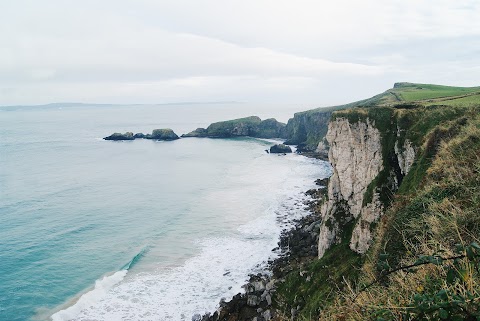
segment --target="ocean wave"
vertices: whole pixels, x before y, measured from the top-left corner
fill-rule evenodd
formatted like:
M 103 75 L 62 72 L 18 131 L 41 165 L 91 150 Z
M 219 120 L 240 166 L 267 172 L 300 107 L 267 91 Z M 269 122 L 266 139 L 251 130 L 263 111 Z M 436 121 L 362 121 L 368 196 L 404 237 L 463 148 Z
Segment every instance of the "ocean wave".
M 124 279 L 127 274 L 128 270 L 127 269 L 118 271 L 111 275 L 103 277 L 103 278 L 95 282 L 95 287 L 91 290 L 81 296 L 74 304 L 67 308 L 63 310 L 57 312 L 51 316 L 52 321 L 63 321 L 75 319 L 81 312 L 81 311 L 90 307 L 94 305 L 107 295 L 108 291 L 114 286 L 119 283 Z
M 317 161 L 299 157 L 295 164 L 303 169 L 290 168 L 294 173 L 280 186 L 276 186 L 268 196 L 269 203 L 257 217 L 237 228 L 236 233 L 205 238 L 197 241 L 199 252 L 187 260 L 180 266 L 159 268 L 155 271 L 126 274 L 145 255 L 147 248 L 141 251 L 119 271 L 96 282 L 95 288 L 84 294 L 68 308 L 58 312 L 51 317 L 53 321 L 75 320 L 80 321 L 153 320 L 191 320 L 192 315 L 212 312 L 216 309 L 221 298 L 228 299 L 242 291 L 242 285 L 248 280 L 248 275 L 264 272 L 268 261 L 276 256 L 272 249 L 276 247 L 281 230 L 290 226 L 292 221 L 307 214 L 304 203 L 309 198 L 302 193 L 307 189 L 314 187 L 313 181 L 305 178 L 318 178 L 318 173 L 324 171 Z M 315 165 L 307 167 L 316 172 L 300 175 L 305 169 L 305 164 Z

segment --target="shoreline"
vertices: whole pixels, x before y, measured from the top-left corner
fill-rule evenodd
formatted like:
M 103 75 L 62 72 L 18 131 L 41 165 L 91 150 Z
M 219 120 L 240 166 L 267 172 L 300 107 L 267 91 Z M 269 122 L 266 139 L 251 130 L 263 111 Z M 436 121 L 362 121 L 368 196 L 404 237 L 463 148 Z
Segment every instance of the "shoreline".
M 330 175 L 327 169 L 328 165 L 323 162 L 318 162 L 313 159 L 297 157 L 301 155 L 295 155 L 294 158 L 298 160 L 293 163 L 302 166 L 310 164 L 311 168 L 306 171 L 306 177 L 301 174 L 295 174 L 295 178 L 289 178 L 288 189 L 280 188 L 279 198 L 275 198 L 271 204 L 276 210 L 268 208 L 270 220 L 272 224 L 278 223 L 280 228 L 275 230 L 275 239 L 271 242 L 263 250 L 256 248 L 250 248 L 246 254 L 249 255 L 259 252 L 264 257 L 260 259 L 263 261 L 261 268 L 250 270 L 244 272 L 241 280 L 237 279 L 235 289 L 222 296 L 218 296 L 206 309 L 197 311 L 200 313 L 207 311 L 211 311 L 217 308 L 218 299 L 222 297 L 231 298 L 238 292 L 243 292 L 241 286 L 249 279 L 249 275 L 257 273 L 269 273 L 266 271 L 272 271 L 272 262 L 279 255 L 284 256 L 285 248 L 284 246 L 280 252 L 279 243 L 280 238 L 295 225 L 299 224 L 299 219 L 303 217 L 302 221 L 307 217 L 311 215 L 311 208 L 306 207 L 313 202 L 312 195 L 305 194 L 305 191 L 316 187 L 314 182 L 315 178 Z M 188 312 L 183 320 L 190 320 L 192 316 Z M 57 313 L 66 310 L 63 306 Z M 286 163 L 282 159 L 280 163 Z M 271 227 L 266 226 L 270 231 Z
M 277 246 L 270 251 L 280 251 L 279 256 L 273 260 L 269 260 L 264 273 L 250 274 L 248 282 L 243 285 L 244 293 L 237 293 L 228 301 L 221 299 L 217 310 L 203 315 L 198 314 L 192 315 L 192 321 L 246 321 L 250 320 L 261 321 L 279 320 L 282 315 L 276 303 L 273 298 L 278 284 L 283 282 L 286 275 L 293 270 L 316 259 L 318 255 L 318 237 L 321 223 L 320 210 L 321 204 L 324 202 L 329 178 L 315 180 L 317 187 L 303 192 L 312 199 L 308 201 L 304 201 L 304 205 L 308 207 L 309 214 L 299 219 L 292 220 L 293 227 L 282 230 Z M 292 308 L 291 315 L 295 315 L 296 311 Z

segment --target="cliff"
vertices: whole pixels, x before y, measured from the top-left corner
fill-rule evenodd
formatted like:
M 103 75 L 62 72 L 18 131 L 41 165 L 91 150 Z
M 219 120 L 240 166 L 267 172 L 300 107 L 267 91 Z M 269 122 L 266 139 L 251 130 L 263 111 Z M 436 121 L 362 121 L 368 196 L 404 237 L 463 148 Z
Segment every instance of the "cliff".
M 374 122 L 368 118 L 363 122 L 350 123 L 346 118 L 339 117 L 329 124 L 326 138 L 330 147 L 329 154 L 329 160 L 333 168 L 333 173 L 328 186 L 328 200 L 322 208 L 322 223 L 320 231 L 318 251 L 321 258 L 324 254 L 326 249 L 335 243 L 341 243 L 340 232 L 350 225 L 354 226 L 350 243 L 351 248 L 360 253 L 364 253 L 368 247 L 371 238 L 369 228 L 370 224 L 376 221 L 383 211 L 376 192 L 370 203 L 364 205 L 364 195 L 368 187 L 383 168 L 383 159 L 381 151 L 381 138 L 380 131 L 375 127 Z
M 461 98 L 474 96 L 480 92 L 480 87 L 456 87 L 426 84 L 420 84 L 404 82 L 394 83 L 394 88 L 389 89 L 384 92 L 369 98 L 343 105 L 317 108 L 302 112 L 296 113 L 293 118 L 289 119 L 286 128 L 287 144 L 296 145 L 300 145 L 301 149 L 312 152 L 320 149 L 320 151 L 327 147 L 324 139 L 327 132 L 328 123 L 333 112 L 357 107 L 394 106 L 403 105 L 404 108 L 414 107 L 418 102 L 423 103 L 443 103 L 453 98 L 457 99 Z
M 397 83 L 392 89 L 366 100 L 331 109 L 319 109 L 297 114 L 287 125 L 288 142 L 326 150 L 333 170 L 325 194 L 324 189 L 313 192 L 318 198 L 312 207 L 313 213 L 307 224 L 300 222 L 287 239 L 282 239 L 279 248 L 287 244 L 290 251 L 274 263 L 272 276 L 265 277 L 263 283 L 270 285 L 267 292 L 248 292 L 223 305 L 217 313 L 206 320 L 480 320 L 480 87 L 469 88 L 407 83 Z M 248 298 L 253 295 L 258 299 L 255 304 Z M 317 257 L 311 254 L 315 249 L 317 243 Z
M 293 269 L 279 284 L 277 293 L 273 300 L 287 319 L 295 315 L 309 319 L 315 316 L 323 320 L 345 319 L 364 320 L 466 319 L 479 316 L 480 306 L 470 304 L 480 298 L 480 271 L 477 265 L 480 260 L 480 247 L 478 243 L 480 232 L 479 206 L 480 178 L 480 89 L 405 83 L 399 83 L 387 93 L 398 98 L 397 103 L 385 102 L 369 106 L 344 109 L 331 112 L 324 139 L 333 173 L 329 180 L 327 196 L 319 212 L 321 223 L 318 241 L 318 258 Z M 469 283 L 458 273 L 459 269 L 468 274 Z M 310 138 L 320 133 L 318 128 Z M 451 303 L 452 296 L 460 300 Z M 448 260 L 455 256 L 455 262 Z

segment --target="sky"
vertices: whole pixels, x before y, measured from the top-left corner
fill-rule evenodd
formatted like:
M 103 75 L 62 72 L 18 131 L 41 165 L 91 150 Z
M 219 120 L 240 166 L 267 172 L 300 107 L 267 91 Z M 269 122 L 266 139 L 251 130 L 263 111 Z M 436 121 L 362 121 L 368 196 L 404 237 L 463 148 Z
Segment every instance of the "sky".
M 58 102 L 107 103 L 162 103 L 228 101 L 282 103 L 307 103 L 317 106 L 328 106 L 363 99 L 384 91 L 401 81 L 464 86 L 480 86 L 480 1 L 462 0 L 339 0 L 333 1 L 315 0 L 94 0 L 0 0 L 0 105 L 42 104 Z

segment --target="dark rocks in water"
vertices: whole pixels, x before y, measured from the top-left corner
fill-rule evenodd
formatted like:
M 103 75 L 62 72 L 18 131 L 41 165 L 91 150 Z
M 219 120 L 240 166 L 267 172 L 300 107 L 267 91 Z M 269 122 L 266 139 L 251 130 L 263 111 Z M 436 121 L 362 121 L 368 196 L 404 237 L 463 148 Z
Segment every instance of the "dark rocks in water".
M 121 141 L 124 140 L 134 140 L 135 138 L 132 132 L 127 132 L 123 134 L 121 133 L 113 133 L 112 135 L 102 138 L 105 140 Z
M 175 140 L 180 138 L 174 133 L 172 129 L 157 129 L 153 130 L 152 134 L 135 133 L 135 136 L 132 132 L 128 132 L 124 134 L 120 133 L 115 133 L 102 139 L 106 140 L 113 140 L 117 141 L 124 140 L 145 139 L 164 140 Z
M 195 314 L 193 315 L 191 320 L 194 321 L 200 321 L 202 320 L 202 316 L 199 314 Z
M 305 144 L 298 144 L 296 148 L 296 152 L 299 153 L 308 153 L 316 151 L 313 149 L 309 146 Z
M 180 138 L 174 133 L 175 132 L 171 129 L 167 128 L 168 129 L 154 129 L 149 137 L 145 137 L 148 139 L 161 140 L 175 140 Z
M 213 123 L 206 128 L 199 128 L 187 134 L 182 135 L 182 137 L 200 137 L 221 138 L 242 137 L 246 136 L 260 138 L 284 138 L 286 134 L 285 129 L 286 125 L 274 119 L 267 119 L 262 121 L 258 116 L 251 116 L 243 118 L 225 121 Z
M 270 148 L 270 153 L 292 153 L 292 149 L 288 146 L 283 144 L 278 144 L 271 147 Z
M 319 159 L 323 160 L 328 161 L 328 149 L 325 149 L 321 150 L 315 149 L 308 145 L 304 144 L 298 144 L 296 149 L 296 153 L 307 157 Z M 287 142 L 284 143 L 287 144 Z
M 231 300 L 227 302 L 222 299 L 219 305 L 220 307 L 213 315 L 207 314 L 203 316 L 202 321 L 229 321 L 233 320 L 240 321 L 254 320 L 261 321 L 272 320 L 274 313 L 271 312 L 272 299 L 272 295 L 275 290 L 273 281 L 268 276 L 259 274 L 260 275 L 251 275 L 248 283 L 244 286 L 245 290 L 244 294 L 237 294 Z
M 250 275 L 248 283 L 243 286 L 245 293 L 235 295 L 230 301 L 220 300 L 219 309 L 212 314 L 206 314 L 202 317 L 201 321 L 262 321 L 279 320 L 281 319 L 275 303 L 275 296 L 278 284 L 284 282 L 287 275 L 307 263 L 312 262 L 317 259 L 318 251 L 318 238 L 320 230 L 321 221 L 319 209 L 320 202 L 322 202 L 322 194 L 324 189 L 312 189 L 305 193 L 313 198 L 308 203 L 311 214 L 294 221 L 295 227 L 290 230 L 286 230 L 281 233 L 280 240 L 276 249 L 281 256 L 273 261 L 269 261 L 269 268 L 272 273 L 267 275 L 262 274 Z M 307 280 L 311 279 L 311 275 L 305 271 L 301 271 L 299 275 Z M 292 314 L 297 314 L 295 309 Z
M 328 184 L 329 178 L 325 178 L 323 179 L 319 179 L 315 180 L 316 185 L 323 186 L 325 186 L 325 188 Z

